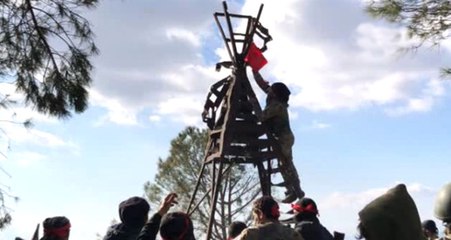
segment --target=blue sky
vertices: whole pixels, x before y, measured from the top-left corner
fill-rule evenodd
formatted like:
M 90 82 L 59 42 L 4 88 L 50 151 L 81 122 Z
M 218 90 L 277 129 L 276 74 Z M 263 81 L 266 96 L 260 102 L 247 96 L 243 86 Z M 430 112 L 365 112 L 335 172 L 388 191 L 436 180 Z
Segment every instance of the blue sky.
M 440 79 L 438 69 L 449 65 L 451 43 L 444 42 L 439 49 L 424 48 L 413 54 L 398 54 L 397 50 L 416 41 L 406 38 L 402 28 L 368 18 L 363 11 L 362 0 L 305 0 L 259 1 L 229 1 L 230 11 L 255 15 L 261 2 L 265 4 L 261 21 L 270 31 L 274 40 L 269 43 L 265 55 L 269 62 L 261 72 L 271 81 L 283 81 L 293 90 L 290 105 L 292 127 L 295 134 L 294 159 L 306 194 L 318 201 L 321 221 L 330 229 L 345 232 L 349 238 L 354 236 L 358 212 L 365 204 L 399 182 L 405 183 L 417 204 L 422 218 L 431 218 L 435 194 L 440 187 L 449 181 L 451 146 L 449 81 Z M 201 0 L 133 1 L 101 1 L 99 8 L 85 13 L 92 23 L 101 54 L 93 60 L 95 66 L 94 83 L 90 91 L 90 109 L 65 121 L 59 121 L 37 114 L 26 108 L 15 108 L 18 120 L 32 117 L 36 126 L 28 131 L 13 125 L 2 125 L 8 134 L 11 150 L 6 150 L 6 138 L 1 147 L 9 158 L 0 160 L 1 165 L 12 177 L 0 173 L 0 182 L 11 187 L 11 194 L 21 197 L 19 202 L 7 201 L 13 215 L 13 224 L 0 233 L 1 239 L 12 239 L 16 236 L 27 238 L 31 236 L 37 223 L 49 216 L 64 215 L 72 219 L 72 239 L 95 239 L 95 233 L 104 234 L 111 220 L 117 217 L 117 204 L 129 196 L 143 195 L 143 184 L 154 177 L 158 157 L 167 157 L 170 140 L 188 125 L 204 127 L 199 116 L 210 85 L 228 75 L 228 71 L 214 72 L 214 64 L 220 59 L 227 59 L 213 17 L 214 11 L 222 11 L 222 1 Z M 11 91 L 10 86 L 2 84 L 2 92 Z M 12 112 L 0 112 L 3 118 L 9 118 Z

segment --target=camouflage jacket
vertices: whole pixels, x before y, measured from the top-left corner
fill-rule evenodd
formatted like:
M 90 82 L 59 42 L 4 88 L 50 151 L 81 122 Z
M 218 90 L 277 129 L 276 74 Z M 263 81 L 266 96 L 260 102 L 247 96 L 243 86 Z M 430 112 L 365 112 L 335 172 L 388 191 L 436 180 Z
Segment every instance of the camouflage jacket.
M 292 135 L 289 120 L 288 109 L 288 105 L 276 100 L 271 100 L 267 105 L 263 111 L 260 117 L 261 121 L 266 123 L 270 129 L 271 133 L 275 135 L 275 137 L 279 137 L 285 135 Z
M 260 225 L 250 227 L 246 229 L 236 238 L 233 240 L 304 240 L 300 234 L 293 229 L 278 222 L 267 222 L 269 223 L 259 224 Z

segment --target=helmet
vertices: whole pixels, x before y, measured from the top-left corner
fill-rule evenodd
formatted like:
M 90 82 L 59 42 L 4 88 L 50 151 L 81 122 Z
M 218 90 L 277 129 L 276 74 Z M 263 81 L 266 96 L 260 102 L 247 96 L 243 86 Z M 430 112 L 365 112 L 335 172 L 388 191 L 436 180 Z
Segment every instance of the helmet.
M 284 83 L 278 82 L 271 84 L 271 89 L 280 101 L 284 102 L 288 102 L 289 98 L 289 96 L 291 93 L 287 86 Z
M 422 222 L 422 228 L 429 231 L 429 232 L 436 233 L 438 232 L 438 229 L 434 221 L 432 220 L 426 220 Z
M 451 220 L 451 183 L 447 183 L 449 184 L 444 185 L 438 193 L 436 198 L 434 210 L 435 217 L 441 220 L 446 222 Z

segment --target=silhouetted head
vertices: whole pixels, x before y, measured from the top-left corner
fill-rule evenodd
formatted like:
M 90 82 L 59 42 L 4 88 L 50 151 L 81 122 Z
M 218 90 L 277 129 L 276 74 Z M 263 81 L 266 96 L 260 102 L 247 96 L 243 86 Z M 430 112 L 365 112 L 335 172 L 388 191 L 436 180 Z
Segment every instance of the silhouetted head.
M 434 221 L 432 220 L 426 220 L 422 222 L 422 228 L 425 235 L 426 236 L 428 237 L 432 235 L 437 235 L 438 233 L 438 229 Z
M 122 223 L 129 226 L 134 228 L 138 228 L 143 226 L 147 220 L 150 207 L 148 203 L 144 198 L 138 197 L 132 197 L 126 200 L 125 200 L 119 204 L 119 215 Z
M 188 215 L 182 212 L 174 212 L 166 214 L 162 219 L 160 226 L 160 235 L 163 240 L 195 240 L 194 234 L 193 223 Z
M 278 82 L 271 84 L 271 90 L 273 93 L 275 98 L 280 101 L 284 103 L 288 103 L 289 97 L 291 93 L 287 86 L 284 83 Z
M 308 218 L 316 217 L 319 213 L 317 206 L 314 200 L 310 198 L 304 197 L 295 203 L 291 205 L 292 209 L 292 210 L 287 213 L 294 213 L 296 214 L 295 218 L 297 221 L 301 221 L 305 219 L 310 219 Z
M 280 215 L 279 207 L 277 202 L 270 196 L 263 196 L 254 201 L 252 211 L 253 211 L 254 219 L 257 223 L 267 220 L 273 221 L 279 219 Z
M 56 217 L 46 218 L 43 223 L 44 232 L 44 236 L 40 239 L 43 240 L 65 240 L 69 239 L 70 229 L 71 225 L 69 219 L 63 216 L 58 216 Z

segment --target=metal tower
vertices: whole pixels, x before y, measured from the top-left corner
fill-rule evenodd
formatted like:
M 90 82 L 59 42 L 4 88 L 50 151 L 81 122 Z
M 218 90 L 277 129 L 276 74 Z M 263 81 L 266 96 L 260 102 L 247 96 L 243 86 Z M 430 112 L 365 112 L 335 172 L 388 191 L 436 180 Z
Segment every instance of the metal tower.
M 188 215 L 197 210 L 209 193 L 211 201 L 207 204 L 210 204 L 209 222 L 206 234 L 206 240 L 211 239 L 219 190 L 224 174 L 232 168 L 240 164 L 252 164 L 257 167 L 259 175 L 262 195 L 271 195 L 271 186 L 284 186 L 284 183 L 274 184 L 270 181 L 272 175 L 284 170 L 278 163 L 283 156 L 280 151 L 280 146 L 274 137 L 269 133 L 267 128 L 257 117 L 261 109 L 247 76 L 245 58 L 251 44 L 254 40 L 254 36 L 259 37 L 264 43 L 262 51 L 266 50 L 266 42 L 272 40 L 267 30 L 261 25 L 259 21 L 263 8 L 263 3 L 260 7 L 256 17 L 229 13 L 225 0 L 223 3 L 224 13 L 215 12 L 214 16 L 230 57 L 230 61 L 217 63 L 217 71 L 222 67 L 231 68 L 232 74 L 224 79 L 212 85 L 205 104 L 203 119 L 210 129 L 205 158 L 193 193 L 187 211 Z M 204 196 L 200 196 L 198 189 L 201 182 L 206 175 L 207 166 L 212 172 L 211 186 Z M 238 21 L 246 27 L 242 32 L 234 31 Z

